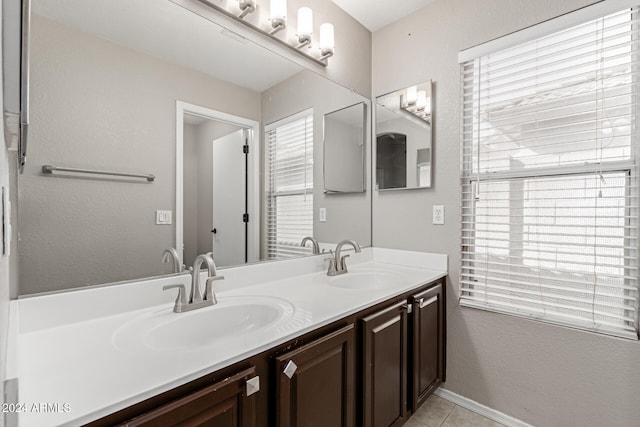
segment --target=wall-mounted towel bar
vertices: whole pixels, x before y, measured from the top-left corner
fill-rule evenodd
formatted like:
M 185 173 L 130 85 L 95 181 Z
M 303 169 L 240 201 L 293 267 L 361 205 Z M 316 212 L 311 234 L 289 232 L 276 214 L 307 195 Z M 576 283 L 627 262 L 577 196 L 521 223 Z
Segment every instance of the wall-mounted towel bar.
M 155 181 L 155 176 L 152 174 L 133 174 L 127 173 L 113 172 L 94 170 L 74 168 L 60 167 L 55 166 L 51 165 L 42 165 L 42 174 L 51 174 L 55 171 L 64 172 L 80 173 L 85 174 L 92 174 L 113 176 L 126 177 L 137 178 L 141 178 L 145 179 L 149 182 Z

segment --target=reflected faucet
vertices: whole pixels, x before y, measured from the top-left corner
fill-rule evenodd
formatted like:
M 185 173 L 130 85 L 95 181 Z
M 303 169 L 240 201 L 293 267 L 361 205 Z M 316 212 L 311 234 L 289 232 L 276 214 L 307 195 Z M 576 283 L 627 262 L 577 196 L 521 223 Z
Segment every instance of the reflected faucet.
M 163 287 L 163 290 L 178 288 L 178 294 L 173 311 L 177 313 L 189 311 L 200 308 L 216 304 L 217 302 L 213 289 L 213 282 L 216 280 L 222 280 L 225 276 L 217 276 L 215 263 L 211 254 L 201 254 L 196 257 L 191 272 L 192 278 L 190 295 L 187 301 L 185 286 L 183 284 L 175 285 L 168 285 Z M 207 265 L 208 275 L 206 281 L 204 295 L 200 291 L 200 268 L 203 263 Z
M 359 245 L 356 241 L 352 240 L 344 240 L 337 244 L 334 258 L 328 258 L 329 262 L 329 266 L 327 274 L 329 276 L 334 276 L 347 273 L 346 258 L 350 256 L 348 255 L 341 256 L 342 247 L 346 244 L 352 245 L 356 253 L 360 253 L 361 249 Z
M 162 255 L 161 262 L 166 263 L 173 262 L 174 273 L 180 273 L 184 271 L 184 266 L 180 262 L 179 256 L 175 248 L 171 247 L 172 248 L 165 249 Z
M 310 236 L 307 236 L 302 239 L 300 246 L 303 248 L 308 241 L 312 242 L 313 248 L 313 254 L 320 254 L 320 250 L 319 245 L 316 239 Z

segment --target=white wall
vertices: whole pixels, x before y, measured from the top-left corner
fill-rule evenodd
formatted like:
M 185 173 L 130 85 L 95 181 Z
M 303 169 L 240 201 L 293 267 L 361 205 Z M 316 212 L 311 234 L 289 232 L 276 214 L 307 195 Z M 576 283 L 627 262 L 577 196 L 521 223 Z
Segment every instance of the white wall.
M 483 0 L 438 0 L 416 13 L 373 34 L 373 97 L 429 79 L 434 80 L 434 188 L 426 190 L 375 193 L 373 203 L 373 237 L 375 246 L 442 252 L 449 254 L 448 309 L 448 362 L 445 388 L 537 426 L 605 426 L 640 425 L 640 343 L 617 339 L 497 314 L 460 307 L 457 302 L 459 291 L 460 187 L 459 182 L 460 146 L 460 101 L 458 51 L 590 4 L 593 0 Z M 431 211 L 434 204 L 446 205 L 444 226 L 431 226 Z

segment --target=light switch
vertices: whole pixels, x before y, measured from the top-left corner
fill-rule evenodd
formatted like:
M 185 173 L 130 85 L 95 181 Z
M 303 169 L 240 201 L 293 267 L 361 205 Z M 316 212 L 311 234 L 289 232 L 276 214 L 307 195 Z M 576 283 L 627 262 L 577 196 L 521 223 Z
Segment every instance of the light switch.
M 157 210 L 156 213 L 156 225 L 171 225 L 172 223 L 172 211 L 170 210 Z
M 433 210 L 432 223 L 436 225 L 444 225 L 444 205 L 433 205 Z
M 326 208 L 319 208 L 319 221 L 322 222 L 326 222 Z

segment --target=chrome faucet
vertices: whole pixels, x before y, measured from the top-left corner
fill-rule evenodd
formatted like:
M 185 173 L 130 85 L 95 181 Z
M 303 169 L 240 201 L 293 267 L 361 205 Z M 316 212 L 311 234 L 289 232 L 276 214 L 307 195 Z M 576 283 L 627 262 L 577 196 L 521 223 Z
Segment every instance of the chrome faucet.
M 189 299 L 187 300 L 185 287 L 183 284 L 169 285 L 163 287 L 163 290 L 178 288 L 178 292 L 173 311 L 177 313 L 189 311 L 216 304 L 217 302 L 213 289 L 213 282 L 216 280 L 222 280 L 225 276 L 217 276 L 215 263 L 211 254 L 203 254 L 196 257 L 193 266 L 190 270 L 192 276 L 191 289 Z M 208 273 L 208 277 L 206 280 L 204 296 L 201 292 L 200 285 L 200 268 L 203 262 L 207 265 Z
M 341 252 L 342 248 L 346 243 L 354 247 L 356 253 L 360 253 L 361 249 L 358 243 L 353 240 L 344 240 L 339 243 L 336 247 L 335 256 L 334 258 L 328 258 L 329 262 L 329 266 L 327 274 L 329 276 L 334 276 L 347 273 L 346 258 L 350 256 L 348 255 L 341 256 Z
M 319 245 L 316 239 L 310 236 L 307 236 L 302 239 L 300 246 L 303 248 L 308 241 L 312 242 L 313 248 L 313 254 L 320 254 L 320 250 Z
M 165 250 L 162 255 L 161 262 L 166 263 L 173 262 L 174 273 L 180 273 L 184 271 L 184 266 L 180 262 L 179 256 L 175 248 L 172 247 Z

